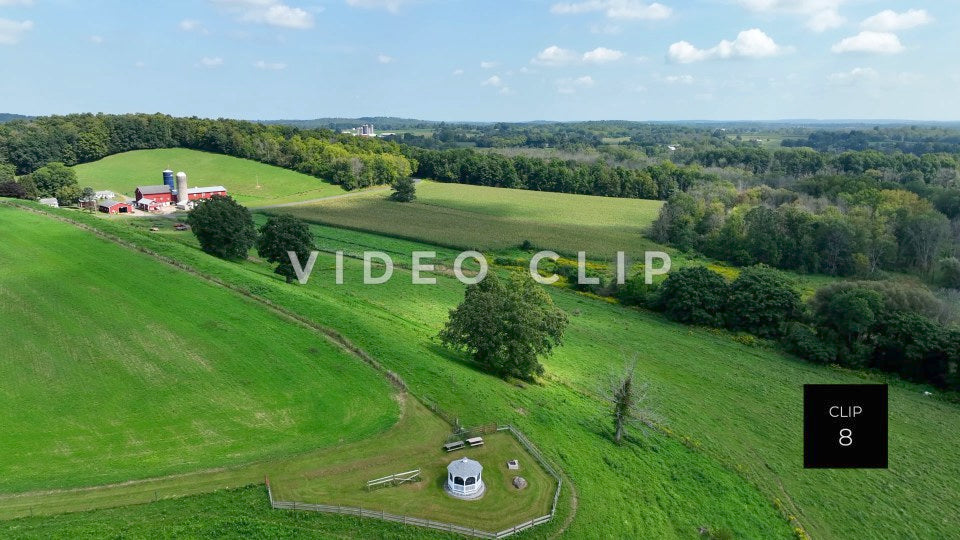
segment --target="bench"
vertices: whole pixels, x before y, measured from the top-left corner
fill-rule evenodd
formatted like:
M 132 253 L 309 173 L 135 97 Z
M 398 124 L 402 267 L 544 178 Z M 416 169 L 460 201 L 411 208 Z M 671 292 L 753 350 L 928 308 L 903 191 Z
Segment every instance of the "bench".
M 475 447 L 481 446 L 485 443 L 481 437 L 473 437 L 475 438 L 470 438 L 466 439 L 466 442 L 470 445 L 468 446 Z
M 465 443 L 461 440 L 462 441 L 457 441 L 445 444 L 443 447 L 446 452 L 449 452 L 461 449 L 465 447 Z

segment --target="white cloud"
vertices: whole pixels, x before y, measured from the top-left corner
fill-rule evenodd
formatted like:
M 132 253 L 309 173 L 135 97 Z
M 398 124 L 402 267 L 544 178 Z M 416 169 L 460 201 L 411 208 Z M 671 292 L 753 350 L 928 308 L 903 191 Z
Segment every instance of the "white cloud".
M 597 47 L 596 49 L 584 53 L 582 57 L 583 61 L 589 63 L 605 63 L 614 62 L 620 59 L 624 56 L 624 52 L 603 47 Z
M 314 18 L 312 14 L 301 8 L 293 7 L 283 3 L 279 0 L 212 0 L 217 4 L 234 13 L 238 14 L 242 21 L 258 23 L 285 28 L 300 29 L 312 28 L 314 24 Z
M 822 32 L 842 26 L 846 22 L 846 18 L 842 16 L 835 10 L 831 9 L 827 9 L 812 15 L 807 22 L 807 27 L 816 32 Z
M 92 43 L 97 44 L 101 44 L 104 42 L 104 38 L 98 35 L 93 35 L 89 37 L 89 41 Z
M 452 73 L 452 75 L 457 76 L 463 75 L 464 74 L 464 70 L 462 69 L 455 69 Z
M 816 32 L 821 32 L 841 26 L 846 20 L 839 12 L 839 7 L 852 0 L 739 0 L 740 4 L 748 10 L 761 13 L 782 13 L 807 17 L 806 26 Z
M 834 73 L 828 76 L 828 81 L 835 84 L 844 85 L 850 85 L 865 82 L 876 81 L 879 77 L 879 73 L 874 69 L 869 67 L 865 68 L 857 67 L 848 72 L 844 72 Z
M 349 6 L 370 9 L 384 9 L 392 13 L 398 13 L 405 2 L 410 4 L 409 0 L 345 0 Z
M 864 29 L 884 32 L 888 32 L 909 29 L 928 24 L 935 20 L 924 9 L 911 9 L 902 13 L 898 13 L 888 9 L 880 12 L 862 21 L 861 25 Z
M 865 53 L 888 54 L 896 54 L 902 52 L 905 48 L 901 43 L 897 35 L 892 33 L 868 31 L 864 31 L 855 36 L 848 37 L 833 45 L 831 50 L 836 53 L 860 52 Z
M 670 75 L 659 79 L 669 84 L 677 84 L 690 85 L 694 83 L 695 79 L 692 75 L 686 74 L 680 75 Z
M 212 68 L 221 66 L 224 62 L 221 57 L 204 57 L 200 60 L 199 64 L 204 67 Z
M 619 60 L 625 56 L 623 52 L 616 50 L 603 47 L 598 47 L 592 50 L 582 54 L 576 51 L 562 48 L 553 44 L 537 54 L 531 61 L 532 63 L 547 66 L 561 66 L 580 63 L 584 63 L 599 64 L 613 62 Z
M 483 69 L 491 69 L 498 66 L 499 64 L 498 62 L 494 61 L 481 61 L 479 66 Z
M 531 62 L 542 65 L 557 66 L 571 63 L 579 59 L 579 55 L 575 51 L 564 49 L 558 46 L 554 45 L 548 47 L 539 53 Z
M 392 62 L 393 62 L 394 58 L 388 55 L 380 53 L 377 57 L 377 61 L 382 64 L 388 64 Z
M 789 50 L 775 43 L 775 41 L 762 31 L 758 29 L 751 29 L 740 32 L 734 41 L 723 40 L 717 45 L 708 49 L 700 49 L 685 40 L 672 44 L 668 51 L 668 59 L 673 62 L 682 63 L 690 63 L 707 60 L 716 59 L 743 58 L 766 58 L 776 56 Z
M 0 18 L 0 45 L 14 45 L 20 42 L 24 34 L 33 28 L 33 22 L 29 20 L 23 21 L 16 21 L 3 18 Z
M 552 5 L 550 11 L 555 14 L 579 14 L 597 12 L 603 12 L 608 18 L 617 19 L 631 19 L 654 20 L 667 19 L 672 13 L 672 9 L 660 3 L 649 4 L 640 0 L 587 0 L 578 2 L 563 2 Z
M 557 89 L 558 93 L 569 94 L 575 93 L 579 89 L 584 89 L 593 87 L 596 83 L 590 75 L 573 78 L 565 78 L 556 80 Z
M 203 29 L 202 25 L 199 20 L 189 19 L 183 19 L 178 24 L 178 28 L 183 31 L 188 32 L 201 30 Z
M 255 68 L 266 70 L 283 70 L 288 66 L 284 63 L 276 62 L 267 62 L 263 60 L 259 60 L 253 64 Z
M 498 93 L 502 95 L 506 95 L 514 93 L 513 91 L 505 82 L 499 75 L 494 75 L 481 82 L 481 86 L 489 86 L 498 89 Z

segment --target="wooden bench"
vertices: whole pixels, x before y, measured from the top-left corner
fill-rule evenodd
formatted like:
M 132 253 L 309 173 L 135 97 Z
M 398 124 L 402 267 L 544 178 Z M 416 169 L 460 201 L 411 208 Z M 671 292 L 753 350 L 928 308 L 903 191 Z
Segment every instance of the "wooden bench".
M 465 447 L 465 443 L 461 440 L 462 441 L 457 441 L 445 444 L 443 447 L 446 452 L 450 452 L 461 449 Z
M 481 437 L 473 437 L 475 438 L 470 438 L 466 439 L 466 441 L 469 445 L 471 447 L 476 447 L 481 446 L 485 443 Z

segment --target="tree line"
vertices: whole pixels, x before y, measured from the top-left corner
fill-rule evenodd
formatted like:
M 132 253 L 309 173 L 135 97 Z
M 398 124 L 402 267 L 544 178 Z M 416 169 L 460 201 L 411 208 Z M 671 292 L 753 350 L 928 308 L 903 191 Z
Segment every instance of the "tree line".
M 253 160 L 297 171 L 353 189 L 378 184 L 388 184 L 411 174 L 417 165 L 402 155 L 399 144 L 378 139 L 349 136 L 322 129 L 303 130 L 289 126 L 220 119 L 179 118 L 158 114 L 103 115 L 80 114 L 13 121 L 0 125 L 0 164 L 8 164 L 19 175 L 27 175 L 52 162 L 62 163 L 68 166 L 97 160 L 109 155 L 134 150 L 179 147 L 212 152 Z
M 834 364 L 853 369 L 873 369 L 896 374 L 905 379 L 960 392 L 960 328 L 950 322 L 949 309 L 925 288 L 893 281 L 844 281 L 821 287 L 806 304 L 788 278 L 770 267 L 760 265 L 743 269 L 735 279 L 728 282 L 721 274 L 702 266 L 691 266 L 674 271 L 658 286 L 643 286 L 642 276 L 635 277 L 622 289 L 621 300 L 628 304 L 642 305 L 661 312 L 669 319 L 687 324 L 730 329 L 781 342 L 787 350 L 809 361 L 822 364 Z
M 663 207 L 649 234 L 654 240 L 739 265 L 763 264 L 787 270 L 842 276 L 876 276 L 879 272 L 912 270 L 922 276 L 939 281 L 944 287 L 960 287 L 956 277 L 960 263 L 960 218 L 951 207 L 952 220 L 930 201 L 912 192 L 886 186 L 869 176 L 856 177 L 814 177 L 792 189 L 775 189 L 765 186 L 739 191 L 729 184 L 717 183 L 674 194 Z

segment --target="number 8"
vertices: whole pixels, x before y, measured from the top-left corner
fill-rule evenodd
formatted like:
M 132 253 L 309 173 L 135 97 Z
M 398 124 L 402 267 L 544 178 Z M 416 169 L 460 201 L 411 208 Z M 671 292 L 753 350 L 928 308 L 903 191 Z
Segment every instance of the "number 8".
M 844 428 L 839 431 L 840 436 L 839 440 L 839 444 L 844 447 L 847 447 L 853 444 L 852 429 Z

